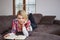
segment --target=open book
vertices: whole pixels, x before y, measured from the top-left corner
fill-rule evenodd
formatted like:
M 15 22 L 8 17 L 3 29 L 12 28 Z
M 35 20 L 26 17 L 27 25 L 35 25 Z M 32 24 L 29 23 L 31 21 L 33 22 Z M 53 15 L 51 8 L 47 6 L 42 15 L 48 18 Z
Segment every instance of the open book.
M 23 39 L 23 40 L 27 37 L 23 35 L 18 35 L 18 36 L 13 33 L 9 33 L 8 32 L 9 36 L 4 36 L 5 39 Z

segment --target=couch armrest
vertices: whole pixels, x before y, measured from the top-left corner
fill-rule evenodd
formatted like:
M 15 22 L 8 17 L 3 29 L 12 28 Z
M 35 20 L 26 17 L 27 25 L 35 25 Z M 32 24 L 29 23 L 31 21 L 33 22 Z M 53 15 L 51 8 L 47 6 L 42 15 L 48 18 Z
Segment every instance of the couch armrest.
M 54 24 L 56 24 L 60 25 L 60 20 L 54 20 Z

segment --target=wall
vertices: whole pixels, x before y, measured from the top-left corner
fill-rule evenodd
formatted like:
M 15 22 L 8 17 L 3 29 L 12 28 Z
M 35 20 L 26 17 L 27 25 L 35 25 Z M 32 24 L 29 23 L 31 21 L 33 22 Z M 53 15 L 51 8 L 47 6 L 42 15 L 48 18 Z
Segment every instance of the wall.
M 56 15 L 56 19 L 60 20 L 60 0 L 36 0 L 36 13 L 40 13 L 44 15 Z M 0 0 L 0 15 L 12 15 L 13 13 L 13 0 Z
M 12 5 L 13 1 L 11 0 L 0 0 L 0 15 L 12 15 L 13 11 L 13 6 L 12 8 L 13 3 Z
M 60 0 L 36 0 L 36 12 L 39 13 L 43 14 L 44 15 L 56 15 L 57 16 L 56 19 L 60 20 Z

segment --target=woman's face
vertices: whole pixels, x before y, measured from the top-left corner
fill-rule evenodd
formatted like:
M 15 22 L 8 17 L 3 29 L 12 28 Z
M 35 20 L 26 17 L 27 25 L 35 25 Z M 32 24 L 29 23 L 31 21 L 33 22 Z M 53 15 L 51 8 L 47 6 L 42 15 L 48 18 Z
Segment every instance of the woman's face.
M 19 22 L 23 23 L 25 21 L 22 15 L 18 15 L 17 18 Z

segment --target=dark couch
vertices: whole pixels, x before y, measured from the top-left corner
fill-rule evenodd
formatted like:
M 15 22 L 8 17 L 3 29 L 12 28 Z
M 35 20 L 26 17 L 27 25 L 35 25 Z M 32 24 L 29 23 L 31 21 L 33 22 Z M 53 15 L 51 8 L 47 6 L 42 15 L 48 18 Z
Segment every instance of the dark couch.
M 10 31 L 12 24 L 12 20 L 16 17 L 14 16 L 0 16 L 0 40 L 2 40 L 1 37 L 2 39 L 4 35 Z
M 60 31 L 57 31 L 60 30 L 60 25 L 56 24 L 56 21 L 54 21 L 56 16 L 44 16 L 42 14 L 32 14 L 36 24 L 37 24 L 37 28 L 34 29 L 34 30 L 32 31 L 31 35 L 24 40 L 60 40 L 60 36 L 59 35 L 60 33 L 59 32 L 60 32 Z M 12 26 L 12 20 L 17 17 L 16 16 L 0 16 L 0 40 L 3 40 L 3 36 L 7 33 L 10 32 L 11 29 L 11 26 Z M 50 19 L 50 20 L 49 19 Z M 48 21 L 48 22 L 47 22 Z M 55 24 L 54 24 L 55 23 Z M 59 33 L 59 34 L 58 33 Z
M 44 16 L 41 14 L 32 14 L 34 18 L 36 25 L 37 23 L 37 28 L 36 29 L 32 31 L 31 35 L 24 40 L 60 40 L 60 25 L 56 23 L 58 23 L 59 22 L 55 20 L 55 17 L 57 16 Z

